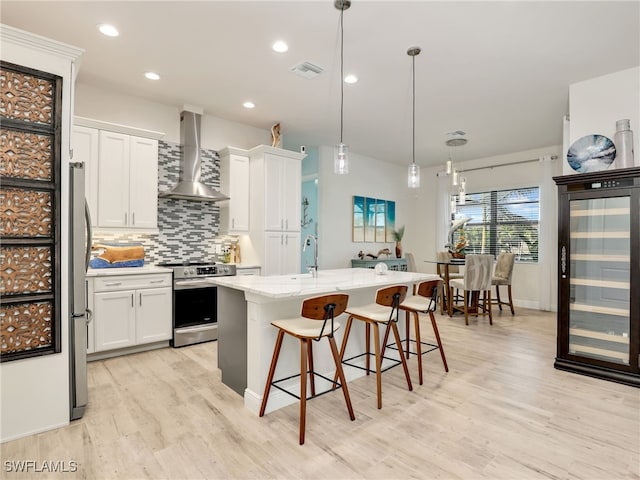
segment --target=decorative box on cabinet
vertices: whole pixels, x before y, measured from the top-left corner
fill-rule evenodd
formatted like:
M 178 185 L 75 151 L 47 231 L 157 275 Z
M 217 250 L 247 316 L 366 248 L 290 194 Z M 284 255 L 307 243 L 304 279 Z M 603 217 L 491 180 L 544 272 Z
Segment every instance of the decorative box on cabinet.
M 100 228 L 157 229 L 158 166 L 158 138 L 162 137 L 162 133 L 138 129 L 84 118 L 76 116 L 73 141 L 75 159 L 84 161 L 87 169 L 86 182 L 87 197 L 94 226 Z
M 559 193 L 558 293 L 558 328 L 556 368 L 640 387 L 640 167 L 616 170 L 554 177 Z
M 262 145 L 248 151 L 250 160 L 250 206 L 252 215 L 249 230 L 256 257 L 256 263 L 262 264 L 262 276 L 299 273 L 301 261 L 300 223 L 301 213 L 301 162 L 305 155 L 300 153 Z
M 125 275 L 94 277 L 88 278 L 89 307 L 93 313 L 93 322 L 89 324 L 89 353 L 113 350 L 170 340 L 172 336 L 172 281 L 170 273 L 156 274 Z
M 249 157 L 247 151 L 232 147 L 227 147 L 220 152 L 221 192 L 229 197 L 229 200 L 218 203 L 220 210 L 220 234 L 247 234 L 249 230 L 250 212 L 249 208 L 250 194 L 250 186 Z
M 379 263 L 385 263 L 388 267 L 389 270 L 398 271 L 407 271 L 407 262 L 405 258 L 398 259 L 368 259 L 370 260 L 352 259 L 351 264 L 352 268 L 369 268 L 373 269 Z

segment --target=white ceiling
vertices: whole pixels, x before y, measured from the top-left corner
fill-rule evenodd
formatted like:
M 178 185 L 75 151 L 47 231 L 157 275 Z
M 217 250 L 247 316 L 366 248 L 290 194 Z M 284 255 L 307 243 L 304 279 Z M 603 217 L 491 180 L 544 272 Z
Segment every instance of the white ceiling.
M 416 162 L 424 166 L 442 163 L 451 152 L 445 145 L 447 131 L 466 130 L 469 143 L 453 152 L 455 161 L 478 158 L 562 144 L 562 116 L 568 113 L 569 84 L 640 65 L 640 1 L 535 2 L 379 1 L 354 0 L 344 15 L 344 73 L 356 73 L 360 82 L 344 86 L 344 140 L 354 152 L 391 162 L 408 163 L 411 159 L 411 58 L 406 53 L 409 46 L 421 46 L 422 52 L 416 59 Z M 78 81 L 177 106 L 188 104 L 203 106 L 205 113 L 266 129 L 278 121 L 288 142 L 309 145 L 333 145 L 339 139 L 339 12 L 330 1 L 107 1 L 42 2 L 1 0 L 1 22 L 86 49 Z M 324 67 L 325 73 L 313 79 L 303 79 L 288 70 L 303 60 Z M 122 34 L 117 39 L 99 35 L 95 25 L 106 22 L 116 25 Z M 276 54 L 270 45 L 281 38 L 291 46 L 288 53 Z M 150 69 L 162 75 L 160 82 L 151 82 L 141 75 Z M 252 111 L 241 106 L 248 98 L 257 104 Z

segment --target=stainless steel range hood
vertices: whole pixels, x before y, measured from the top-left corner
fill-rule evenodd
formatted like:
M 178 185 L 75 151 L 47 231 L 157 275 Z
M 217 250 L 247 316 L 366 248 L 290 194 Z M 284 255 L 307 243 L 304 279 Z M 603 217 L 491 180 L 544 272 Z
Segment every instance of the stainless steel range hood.
M 180 137 L 182 148 L 182 155 L 180 166 L 179 181 L 171 190 L 159 193 L 159 197 L 204 202 L 216 202 L 230 199 L 228 197 L 201 182 L 201 157 L 200 153 L 201 137 L 201 114 L 184 110 L 181 114 Z

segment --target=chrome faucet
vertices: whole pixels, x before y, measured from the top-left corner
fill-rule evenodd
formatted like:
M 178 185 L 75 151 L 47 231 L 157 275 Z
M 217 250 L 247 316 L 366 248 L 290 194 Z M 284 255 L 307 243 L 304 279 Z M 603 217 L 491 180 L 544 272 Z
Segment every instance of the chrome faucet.
M 311 273 L 312 277 L 317 278 L 318 262 L 318 248 L 317 237 L 309 233 L 304 239 L 303 252 L 306 251 L 307 246 L 309 246 L 312 239 L 314 244 L 314 264 L 310 266 L 307 266 L 309 273 Z

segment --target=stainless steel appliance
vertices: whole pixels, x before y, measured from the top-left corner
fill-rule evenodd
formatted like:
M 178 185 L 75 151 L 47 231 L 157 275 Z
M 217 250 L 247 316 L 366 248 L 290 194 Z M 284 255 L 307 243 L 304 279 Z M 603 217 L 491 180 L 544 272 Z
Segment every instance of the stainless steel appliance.
M 217 308 L 217 287 L 206 280 L 211 277 L 236 275 L 236 265 L 196 262 L 184 262 L 182 263 L 164 263 L 159 265 L 173 270 L 173 339 L 170 345 L 179 347 L 218 339 Z
M 90 257 L 90 249 L 92 233 L 90 216 L 84 188 L 85 182 L 85 174 L 84 163 L 76 162 L 70 164 L 70 203 L 71 207 L 70 222 L 70 238 L 71 244 L 70 267 L 70 320 L 69 324 L 70 346 L 70 420 L 80 419 L 84 414 L 88 400 L 87 377 L 87 325 L 91 320 L 91 312 L 87 308 L 86 285 L 86 273 Z

